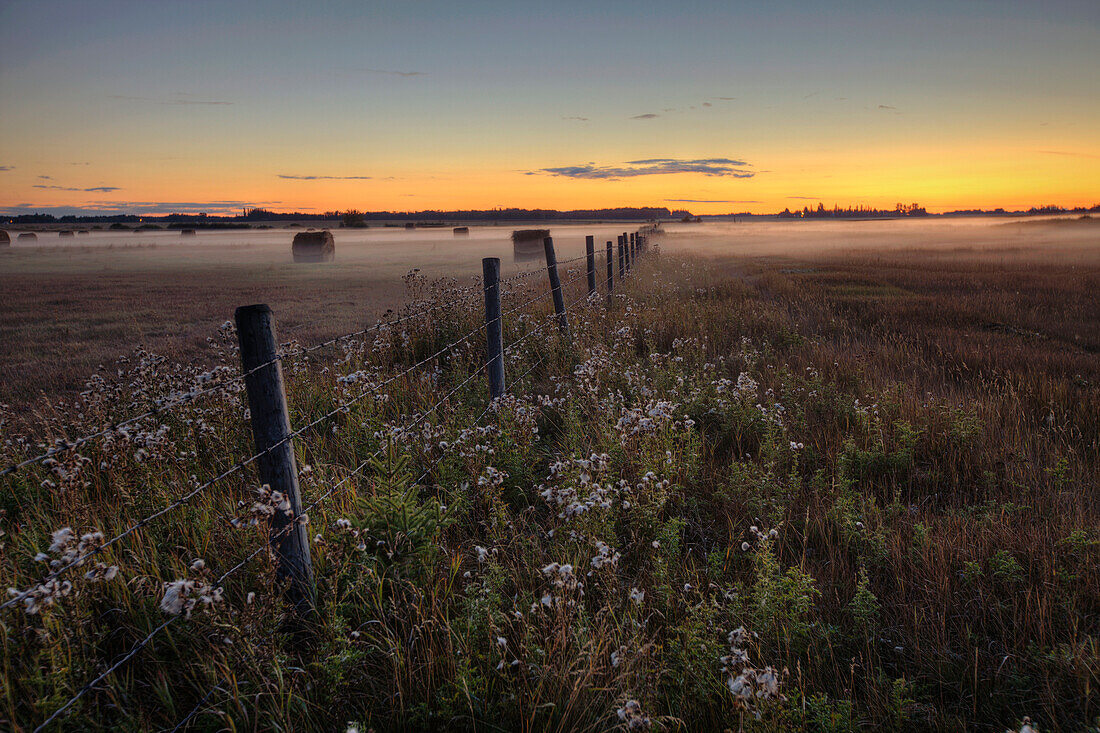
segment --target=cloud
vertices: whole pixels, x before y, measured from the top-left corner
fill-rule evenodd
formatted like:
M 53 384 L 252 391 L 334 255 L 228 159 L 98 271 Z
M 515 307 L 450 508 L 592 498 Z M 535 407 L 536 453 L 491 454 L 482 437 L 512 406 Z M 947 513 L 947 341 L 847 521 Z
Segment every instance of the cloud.
M 39 179 L 48 180 L 52 180 L 52 176 L 46 175 L 39 175 L 38 177 Z
M 31 187 L 42 189 L 76 192 L 110 192 L 117 191 L 122 189 L 118 187 L 108 186 L 90 187 L 86 188 L 61 186 L 57 185 L 35 184 Z
M 812 196 L 786 196 L 785 198 L 789 199 L 808 200 L 819 201 L 822 197 Z
M 1100 158 L 1100 155 L 1069 151 L 1043 150 L 1036 151 L 1043 154 L 1065 156 L 1080 157 L 1096 159 Z
M 394 70 L 370 68 L 352 68 L 347 71 L 403 77 L 414 77 L 427 75 L 427 72 L 415 71 Z
M 713 105 L 709 102 L 703 102 L 702 105 L 704 107 L 712 107 Z
M 631 119 L 643 120 L 652 119 L 659 117 L 659 115 L 654 113 L 646 113 L 644 114 L 636 115 L 631 117 Z
M 628 161 L 618 166 L 598 166 L 593 163 L 571 166 L 544 168 L 537 171 L 528 171 L 529 176 L 540 173 L 579 179 L 616 179 L 652 175 L 661 175 L 681 173 L 699 173 L 710 176 L 741 178 L 750 178 L 756 175 L 755 171 L 746 170 L 752 166 L 747 162 L 725 158 L 712 158 L 685 160 L 664 158 Z
M 900 115 L 900 110 L 894 106 L 879 104 L 878 107 L 879 110 L 883 110 L 893 112 Z
M 304 175 L 282 174 L 276 174 L 279 179 L 294 180 L 365 180 L 372 179 L 372 176 L 343 176 L 321 175 Z
M 127 101 L 134 101 L 151 103 L 165 105 L 190 105 L 219 106 L 234 105 L 233 101 L 213 100 L 191 99 L 189 94 L 182 93 L 176 93 L 175 97 L 171 98 L 154 98 L 139 96 L 115 94 L 111 94 L 107 95 L 108 98 Z
M 581 121 L 585 122 L 589 121 L 589 118 L 580 116 L 563 116 L 562 119 L 565 120 Z
M 14 166 L 9 166 L 4 165 L 0 166 L 0 172 L 5 172 L 9 171 L 14 170 Z
M 166 201 L 92 201 L 74 205 L 53 205 L 45 206 L 28 203 L 5 207 L 0 207 L 0 214 L 9 215 L 17 215 L 31 212 L 52 213 L 56 215 L 102 215 L 126 213 L 136 214 L 198 213 L 203 212 L 213 214 L 229 214 L 238 213 L 245 208 L 279 206 L 284 202 L 278 201 L 261 201 L 255 202 L 233 201 L 178 202 Z M 312 207 L 294 207 L 295 210 L 312 211 Z
M 760 204 L 764 202 L 755 200 L 714 200 L 692 199 L 665 199 L 666 202 L 679 203 L 717 203 L 740 204 Z

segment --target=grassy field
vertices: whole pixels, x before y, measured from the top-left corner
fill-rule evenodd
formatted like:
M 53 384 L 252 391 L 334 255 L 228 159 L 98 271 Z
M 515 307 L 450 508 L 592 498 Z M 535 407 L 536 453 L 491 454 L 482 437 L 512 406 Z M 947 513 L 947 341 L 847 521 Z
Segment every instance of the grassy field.
M 1 616 L 4 727 L 32 729 L 164 623 L 143 648 L 66 710 L 57 729 L 190 729 L 561 730 L 1019 730 L 1026 715 L 1042 732 L 1093 730 L 1100 726 L 1100 303 L 1100 256 L 1093 236 L 1011 231 L 940 245 L 901 233 L 891 248 L 846 235 L 820 247 L 776 247 L 767 231 L 723 248 L 723 234 L 672 232 L 613 301 L 576 306 L 568 344 L 543 324 L 544 300 L 524 319 L 506 319 L 506 344 L 531 333 L 508 357 L 511 395 L 488 410 L 479 369 L 484 351 L 477 337 L 444 352 L 433 367 L 378 385 L 478 326 L 479 301 L 441 293 L 419 277 L 408 281 L 409 309 L 440 305 L 432 314 L 320 358 L 289 358 L 287 368 L 293 425 L 306 425 L 345 401 L 369 394 L 301 436 L 297 448 L 306 500 L 323 498 L 308 514 L 320 612 L 299 638 L 289 631 L 264 544 L 270 502 L 247 469 L 212 487 L 63 576 L 71 585 L 37 586 L 49 566 L 120 532 L 251 453 L 239 390 L 230 389 L 4 481 L 0 570 L 7 586 L 36 592 Z M 36 451 L 38 438 L 80 434 L 202 380 L 203 369 L 140 353 L 106 372 L 63 414 L 4 413 L 5 462 Z M 203 363 L 235 366 L 232 333 L 211 335 Z M 454 389 L 453 394 L 411 430 L 408 424 Z M 382 455 L 352 475 L 381 445 Z

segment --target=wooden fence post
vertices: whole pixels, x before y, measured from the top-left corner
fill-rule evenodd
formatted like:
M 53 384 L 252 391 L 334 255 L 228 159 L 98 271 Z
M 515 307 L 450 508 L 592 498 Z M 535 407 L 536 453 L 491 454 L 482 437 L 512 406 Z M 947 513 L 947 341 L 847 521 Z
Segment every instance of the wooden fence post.
M 500 275 L 500 258 L 483 258 L 483 275 L 486 331 L 486 366 L 490 395 L 492 399 L 500 398 L 505 392 L 505 379 L 503 355 L 503 333 L 501 312 Z
M 590 296 L 596 294 L 596 265 L 594 247 L 594 237 L 591 235 L 586 235 L 586 260 L 587 270 L 588 292 Z
M 563 336 L 568 337 L 569 333 L 568 319 L 565 308 L 552 237 L 547 237 L 543 239 L 546 263 L 552 292 L 555 311 L 558 316 L 560 330 Z
M 237 307 L 235 317 L 256 452 L 260 455 L 257 461 L 261 482 L 269 487 L 272 493 L 280 492 L 288 503 L 290 514 L 277 510 L 271 517 L 270 539 L 276 558 L 276 579 L 287 583 L 286 597 L 300 617 L 311 616 L 315 611 L 315 590 L 306 523 L 301 519 L 302 507 L 295 456 L 285 392 L 282 364 L 278 358 L 274 319 L 271 309 L 265 304 Z
M 624 250 L 625 262 L 625 269 L 628 273 L 632 269 L 631 254 L 629 247 L 629 237 L 627 232 L 622 232 L 622 238 Z
M 613 299 L 614 281 L 614 265 L 613 244 L 609 239 L 606 243 L 606 273 L 607 295 L 607 303 L 610 308 Z
M 625 259 L 623 240 L 622 236 L 620 234 L 617 238 L 618 269 L 619 280 L 622 281 L 625 274 Z
M 636 258 L 637 254 L 636 247 L 636 233 L 630 233 L 630 256 L 633 262 Z

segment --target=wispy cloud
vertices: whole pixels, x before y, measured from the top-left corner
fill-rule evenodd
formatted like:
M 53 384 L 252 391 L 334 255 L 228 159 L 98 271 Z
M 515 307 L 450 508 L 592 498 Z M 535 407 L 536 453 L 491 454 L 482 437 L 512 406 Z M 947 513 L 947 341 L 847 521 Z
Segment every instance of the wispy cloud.
M 168 98 L 156 98 L 140 96 L 116 94 L 108 94 L 107 98 L 125 101 L 131 101 L 165 105 L 190 105 L 213 106 L 226 106 L 235 104 L 231 101 L 196 99 L 185 93 L 177 93 L 174 97 Z
M 562 119 L 564 120 L 581 121 L 585 122 L 589 121 L 589 118 L 580 116 L 563 116 Z
M 33 184 L 32 187 L 40 189 L 65 191 L 76 192 L 110 192 L 122 190 L 120 187 L 108 186 L 89 187 L 85 188 L 77 187 L 70 187 L 57 185 L 37 184 Z
M 1070 151 L 1042 150 L 1036 151 L 1043 154 L 1065 156 L 1080 157 L 1096 159 L 1100 159 L 1100 155 L 1094 154 Z
M 278 174 L 277 177 L 281 179 L 292 180 L 306 180 L 310 181 L 317 180 L 365 180 L 372 179 L 372 176 L 344 176 L 322 175 L 305 175 L 283 174 Z
M 686 159 L 648 159 L 629 161 L 619 165 L 610 165 L 600 166 L 593 163 L 571 166 L 544 168 L 537 171 L 528 171 L 529 176 L 540 173 L 579 179 L 614 179 L 653 175 L 663 175 L 681 173 L 696 173 L 713 176 L 740 178 L 750 178 L 756 175 L 748 162 L 726 158 Z
M 785 198 L 789 199 L 806 200 L 811 200 L 818 201 L 822 197 L 812 196 L 786 196 Z
M 14 170 L 14 166 L 12 166 L 0 165 L 0 172 L 5 172 L 9 171 Z
M 46 175 L 39 175 L 38 178 L 44 180 L 52 180 L 52 176 Z
M 352 68 L 345 71 L 401 77 L 414 77 L 427 75 L 427 72 L 370 68 Z
M 280 206 L 284 202 L 278 201 L 202 201 L 196 202 L 162 201 L 92 201 L 74 205 L 43 205 L 26 203 L 0 208 L 0 213 L 7 215 L 16 215 L 33 211 L 58 215 L 73 214 L 97 215 L 123 213 L 142 214 L 191 213 L 207 212 L 212 214 L 231 213 L 238 213 L 245 208 Z M 293 207 L 297 210 L 312 211 L 312 207 Z
M 893 112 L 900 115 L 900 110 L 894 106 L 882 104 L 879 104 L 877 108 L 881 110 Z
M 764 202 L 755 200 L 714 200 L 692 199 L 665 199 L 666 202 L 677 203 L 716 203 L 739 204 L 759 204 Z
M 646 114 L 641 114 L 633 116 L 629 119 L 643 120 L 652 119 L 659 117 L 659 115 L 654 113 L 644 113 Z

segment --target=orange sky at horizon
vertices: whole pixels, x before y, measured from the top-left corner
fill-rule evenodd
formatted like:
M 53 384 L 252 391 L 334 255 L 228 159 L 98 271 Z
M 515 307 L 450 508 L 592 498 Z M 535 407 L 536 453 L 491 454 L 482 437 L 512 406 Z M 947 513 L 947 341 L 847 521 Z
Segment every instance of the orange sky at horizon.
M 680 9 L 611 0 L 598 4 L 561 0 L 561 5 L 477 0 L 461 7 L 436 0 L 383 6 L 328 0 L 307 7 L 281 0 L 188 4 L 104 0 L 93 7 L 78 0 L 11 0 L 0 10 L 0 213 L 232 213 L 253 205 L 279 211 L 665 207 L 701 214 L 770 213 L 819 204 L 893 209 L 896 203 L 919 203 L 931 212 L 1040 206 L 1088 207 L 1100 203 L 1100 87 L 1084 69 L 1100 68 L 1100 5 L 1080 0 L 962 4 L 932 0 L 917 7 L 894 0 L 814 5 L 781 1 L 740 4 L 691 0 Z M 72 20 L 62 29 L 50 21 L 57 16 Z

